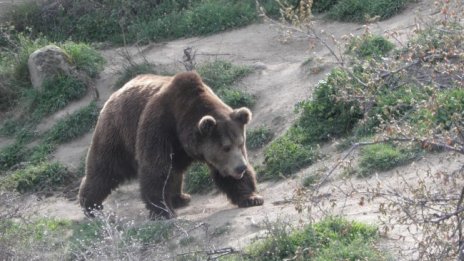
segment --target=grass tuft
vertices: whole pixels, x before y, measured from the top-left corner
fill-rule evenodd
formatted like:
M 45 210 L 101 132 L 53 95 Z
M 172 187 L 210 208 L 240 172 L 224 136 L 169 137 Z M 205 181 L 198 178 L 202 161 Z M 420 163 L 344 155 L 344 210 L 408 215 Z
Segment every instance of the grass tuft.
M 246 135 L 247 142 L 247 148 L 250 149 L 258 149 L 263 147 L 273 139 L 274 135 L 271 130 L 267 127 L 262 126 L 254 129 L 251 129 L 247 130 L 247 137 Z
M 9 175 L 6 179 L 2 180 L 2 185 L 7 187 L 12 188 L 22 193 L 49 190 L 54 191 L 56 186 L 62 185 L 70 178 L 69 173 L 66 168 L 62 165 L 58 163 L 43 162 L 36 165 L 31 165 L 23 169 L 18 170 Z
M 212 88 L 215 92 L 225 103 L 234 108 L 243 107 L 252 107 L 255 102 L 255 98 L 251 95 L 232 87 L 235 83 L 252 72 L 251 68 L 247 66 L 241 66 L 235 65 L 227 61 L 219 60 L 201 65 L 197 70 L 206 84 Z
M 402 11 L 405 7 L 411 0 L 378 0 L 374 1 L 366 0 L 339 0 L 328 12 L 328 17 L 334 20 L 342 21 L 347 22 L 360 22 L 360 23 L 368 21 L 371 18 L 377 17 L 382 20 L 389 18 Z
M 417 157 L 416 153 L 412 151 L 398 148 L 392 145 L 388 144 L 374 144 L 364 147 L 360 152 L 360 161 L 359 166 L 360 170 L 359 175 L 365 177 L 373 174 L 376 172 L 380 172 L 389 170 L 400 165 L 405 164 Z
M 259 170 L 259 178 L 264 180 L 271 179 L 275 180 L 283 177 L 287 177 L 304 167 L 310 165 L 315 161 L 317 154 L 311 146 L 302 144 L 294 140 L 291 135 L 286 134 L 273 142 L 265 149 L 264 153 L 265 159 L 263 168 Z
M 281 223 L 272 224 L 268 229 L 268 238 L 256 241 L 247 248 L 244 260 L 264 260 L 268 261 L 279 260 L 283 260 L 294 257 L 299 252 L 300 260 L 386 260 L 384 254 L 377 250 L 374 244 L 378 238 L 377 229 L 371 226 L 356 222 L 351 222 L 341 218 L 335 217 L 328 217 L 313 225 L 309 225 L 300 230 L 293 230 Z
M 384 56 L 390 51 L 394 49 L 394 44 L 389 41 L 384 37 L 379 35 L 375 35 L 367 33 L 357 37 L 352 38 L 347 48 L 347 53 L 354 55 L 359 58 L 379 58 Z

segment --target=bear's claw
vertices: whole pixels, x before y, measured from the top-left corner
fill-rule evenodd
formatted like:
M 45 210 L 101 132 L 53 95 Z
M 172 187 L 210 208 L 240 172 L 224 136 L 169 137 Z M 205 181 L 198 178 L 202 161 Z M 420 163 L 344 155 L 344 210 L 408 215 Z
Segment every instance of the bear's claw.
M 238 205 L 240 207 L 246 207 L 259 206 L 263 204 L 264 202 L 264 200 L 262 196 L 258 195 L 253 195 L 240 201 Z

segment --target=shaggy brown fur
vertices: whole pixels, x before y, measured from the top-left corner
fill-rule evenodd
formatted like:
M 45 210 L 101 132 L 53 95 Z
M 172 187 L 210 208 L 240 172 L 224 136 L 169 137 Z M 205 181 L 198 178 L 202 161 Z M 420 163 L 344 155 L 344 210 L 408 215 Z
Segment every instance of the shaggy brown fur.
M 161 217 L 170 218 L 175 216 L 174 208 L 186 205 L 190 200 L 190 196 L 182 192 L 183 173 L 194 160 L 207 163 L 216 184 L 226 194 L 233 204 L 243 207 L 263 205 L 263 198 L 256 194 L 256 181 L 254 171 L 248 162 L 245 145 L 245 125 L 251 120 L 251 112 L 245 108 L 233 110 L 218 98 L 196 73 L 188 72 L 171 77 L 148 75 L 138 76 L 112 95 L 103 108 L 99 117 L 86 162 L 86 175 L 82 181 L 79 193 L 79 200 L 87 215 L 92 215 L 92 209 L 102 209 L 102 201 L 123 181 L 139 177 L 142 197 L 153 218 Z

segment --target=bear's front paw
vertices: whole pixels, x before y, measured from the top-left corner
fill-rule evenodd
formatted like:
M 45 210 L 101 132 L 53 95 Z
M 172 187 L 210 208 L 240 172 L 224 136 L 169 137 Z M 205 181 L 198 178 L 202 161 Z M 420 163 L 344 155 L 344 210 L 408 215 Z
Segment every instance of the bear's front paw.
M 172 197 L 172 204 L 173 208 L 178 208 L 186 206 L 190 203 L 191 199 L 191 197 L 189 194 L 183 193 L 182 194 L 176 195 Z
M 263 204 L 264 202 L 263 197 L 259 195 L 255 195 L 255 194 L 253 195 L 248 197 L 241 200 L 238 205 L 240 207 L 246 207 L 259 206 Z

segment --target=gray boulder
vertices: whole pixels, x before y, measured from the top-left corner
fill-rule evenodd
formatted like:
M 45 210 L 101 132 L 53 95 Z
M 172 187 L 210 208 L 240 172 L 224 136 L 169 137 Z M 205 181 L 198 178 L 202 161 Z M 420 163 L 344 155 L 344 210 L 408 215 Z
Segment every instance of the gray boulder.
M 71 62 L 71 59 L 67 53 L 56 45 L 49 45 L 35 51 L 29 56 L 28 63 L 28 67 L 33 87 L 36 89 L 42 90 L 42 86 L 45 79 L 51 78 L 59 74 L 71 75 L 75 74 L 75 69 Z

